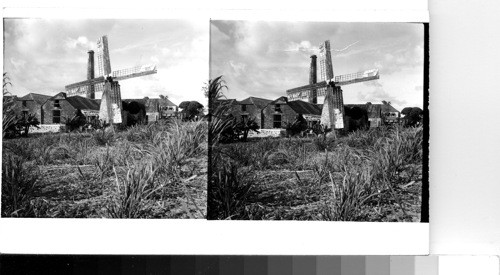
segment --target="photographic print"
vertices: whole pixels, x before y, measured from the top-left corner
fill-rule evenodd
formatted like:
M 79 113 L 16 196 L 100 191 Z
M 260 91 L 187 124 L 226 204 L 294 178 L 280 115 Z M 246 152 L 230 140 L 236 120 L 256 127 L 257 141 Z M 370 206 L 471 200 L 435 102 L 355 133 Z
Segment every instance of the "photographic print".
M 209 142 L 208 219 L 361 221 L 374 222 L 427 222 L 427 183 L 427 154 L 428 134 L 426 95 L 426 40 L 427 26 L 421 23 L 357 23 L 245 21 L 211 21 L 210 37 Z
M 206 218 L 207 148 L 207 122 L 203 118 L 207 112 L 207 103 L 203 91 L 207 81 L 208 57 L 208 23 L 187 20 L 99 19 L 74 20 L 15 18 L 4 18 L 4 33 L 2 195 L 2 217 L 81 218 Z

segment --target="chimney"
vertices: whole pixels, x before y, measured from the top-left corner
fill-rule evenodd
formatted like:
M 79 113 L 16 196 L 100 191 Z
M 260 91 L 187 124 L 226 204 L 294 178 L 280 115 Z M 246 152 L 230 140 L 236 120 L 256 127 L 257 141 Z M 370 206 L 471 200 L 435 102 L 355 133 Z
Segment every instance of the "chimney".
M 316 55 L 312 55 L 311 58 L 310 72 L 309 83 L 310 85 L 318 83 L 317 82 L 317 57 Z M 309 102 L 310 103 L 317 104 L 317 90 L 313 88 L 312 88 L 309 93 L 308 103 Z
M 317 82 L 317 64 L 316 59 L 317 61 L 317 57 L 316 55 L 312 55 L 311 57 L 310 74 L 309 80 L 309 84 L 316 84 Z
M 90 50 L 89 52 L 88 50 L 88 59 L 87 76 L 87 80 L 89 80 L 94 79 L 95 75 L 94 66 L 94 51 Z M 94 85 L 89 85 L 87 93 L 87 97 L 93 99 L 95 98 L 95 89 Z

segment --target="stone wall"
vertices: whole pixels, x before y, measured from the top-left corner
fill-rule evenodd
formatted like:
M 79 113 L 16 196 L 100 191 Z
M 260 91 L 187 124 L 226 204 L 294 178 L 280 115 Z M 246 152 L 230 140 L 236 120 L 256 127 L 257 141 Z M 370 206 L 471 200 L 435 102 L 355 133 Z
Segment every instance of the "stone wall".
M 242 105 L 236 105 L 236 108 L 240 108 L 238 112 L 234 112 L 233 115 L 235 115 L 239 121 L 241 120 L 243 115 L 245 115 L 249 118 L 254 118 L 260 127 L 262 126 L 261 115 L 261 109 L 254 105 L 245 105 L 246 107 L 246 111 L 242 111 Z
M 60 110 L 60 123 L 58 124 L 64 124 L 65 120 L 65 118 L 69 118 L 73 117 L 75 112 L 75 108 L 71 105 L 64 99 L 59 99 L 59 103 L 60 107 L 55 107 L 54 104 L 54 100 L 50 100 L 46 102 L 43 106 L 44 118 L 44 122 L 43 120 L 42 124 L 54 124 L 53 119 L 53 110 Z
M 36 102 L 32 100 L 25 101 L 27 106 L 23 106 L 22 101 L 23 100 L 16 101 L 14 111 L 17 115 L 22 115 L 23 112 L 28 112 L 28 114 L 34 114 L 38 120 L 42 123 L 43 117 L 42 106 Z
M 280 104 L 279 103 L 281 112 L 276 112 L 275 109 L 276 104 L 270 104 L 263 109 L 263 117 L 262 119 L 263 123 L 261 128 L 264 129 L 273 129 L 274 127 L 274 116 L 275 114 L 279 114 L 281 115 L 282 127 L 283 129 L 285 127 L 285 123 L 292 123 L 295 121 L 297 114 L 294 110 L 291 109 L 288 105 L 284 104 Z
M 63 125 L 55 124 L 42 124 L 38 126 L 41 128 L 31 127 L 30 126 L 29 134 L 38 133 L 58 132 L 62 132 L 64 130 L 64 126 Z
M 287 132 L 283 129 L 260 129 L 258 133 L 251 131 L 249 132 L 248 136 L 249 138 L 256 137 L 279 137 L 285 134 Z

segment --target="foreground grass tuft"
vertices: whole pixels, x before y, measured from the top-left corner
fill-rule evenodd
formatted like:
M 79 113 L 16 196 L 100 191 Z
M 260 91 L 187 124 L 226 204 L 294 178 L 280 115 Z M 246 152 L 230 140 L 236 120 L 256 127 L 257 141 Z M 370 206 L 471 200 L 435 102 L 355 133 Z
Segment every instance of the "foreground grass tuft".
M 39 173 L 36 167 L 28 164 L 24 164 L 24 159 L 11 155 L 7 155 L 2 162 L 2 216 L 7 217 L 21 217 L 30 215 L 32 211 L 31 206 L 31 201 L 37 190 L 37 184 L 39 180 Z

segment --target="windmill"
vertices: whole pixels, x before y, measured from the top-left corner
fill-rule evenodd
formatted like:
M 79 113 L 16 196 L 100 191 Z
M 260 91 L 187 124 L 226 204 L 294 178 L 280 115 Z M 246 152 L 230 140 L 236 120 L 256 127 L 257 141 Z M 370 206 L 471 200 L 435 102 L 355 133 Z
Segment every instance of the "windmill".
M 137 66 L 130 68 L 114 71 L 111 70 L 108 42 L 107 36 L 105 35 L 97 40 L 97 66 L 98 74 L 95 78 L 94 51 L 90 50 L 88 54 L 87 80 L 82 81 L 65 86 L 65 89 L 68 96 L 74 96 L 78 95 L 94 99 L 96 92 L 102 92 L 101 104 L 100 109 L 99 118 L 108 123 L 121 123 L 121 113 L 122 109 L 120 87 L 117 81 L 138 77 L 157 73 L 156 65 L 149 65 Z
M 320 69 L 320 82 L 317 81 L 317 56 L 312 54 L 311 59 L 309 83 L 310 84 L 287 90 L 287 96 L 290 101 L 297 100 L 306 100 L 311 103 L 317 104 L 317 96 L 325 96 L 322 112 L 321 124 L 331 129 L 339 129 L 344 128 L 343 118 L 344 112 L 343 93 L 341 87 L 346 85 L 379 79 L 379 74 L 378 69 L 375 69 L 354 73 L 336 76 L 334 78 L 331 55 L 330 43 L 328 39 L 320 45 Z

